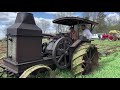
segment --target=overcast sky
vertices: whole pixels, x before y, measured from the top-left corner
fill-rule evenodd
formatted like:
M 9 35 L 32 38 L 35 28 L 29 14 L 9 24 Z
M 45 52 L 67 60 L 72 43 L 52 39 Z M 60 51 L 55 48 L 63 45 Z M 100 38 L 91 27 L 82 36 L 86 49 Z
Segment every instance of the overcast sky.
M 5 29 L 14 23 L 17 13 L 13 12 L 0 12 L 0 39 L 1 39 L 6 36 L 4 34 L 3 32 Z M 35 20 L 38 26 L 40 24 L 40 20 L 43 19 L 44 19 L 50 22 L 50 26 L 51 24 L 50 29 L 51 31 L 54 30 L 53 27 L 53 22 L 52 24 L 53 17 L 56 12 L 32 12 L 30 13 L 34 13 L 33 14 L 35 18 Z M 115 18 L 119 18 L 119 14 L 118 16 L 117 13 L 113 12 L 106 12 L 104 13 L 108 16 L 106 17 L 110 17 L 114 19 Z M 78 16 L 81 17 L 81 12 L 75 12 L 74 16 Z

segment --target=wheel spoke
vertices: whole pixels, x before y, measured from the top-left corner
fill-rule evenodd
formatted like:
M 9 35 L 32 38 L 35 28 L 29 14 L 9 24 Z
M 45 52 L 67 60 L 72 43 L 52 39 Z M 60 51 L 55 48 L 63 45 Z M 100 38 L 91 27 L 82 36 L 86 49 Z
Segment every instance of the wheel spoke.
M 93 49 L 91 49 L 91 59 L 93 54 Z
M 89 51 L 86 56 L 86 63 L 89 63 L 91 59 L 92 55 L 92 50 L 90 48 Z
M 66 67 L 67 63 L 66 55 L 64 57 L 65 65 Z
M 86 67 L 84 63 L 82 63 L 83 68 L 85 68 Z
M 57 52 L 62 52 L 62 53 L 66 50 L 62 49 L 57 49 Z
M 93 58 L 90 58 L 91 61 L 94 57 L 96 53 L 94 53 L 92 57 Z
M 86 61 L 85 63 L 87 64 L 84 66 L 85 68 L 84 67 L 86 73 L 90 72 L 91 69 L 92 69 L 92 64 L 94 64 L 92 63 L 92 60 L 94 57 L 96 53 L 92 54 L 92 50 L 90 49 L 88 55 L 86 55 L 87 60 Z M 89 56 L 88 56 L 89 55 Z
M 86 59 L 85 61 L 89 60 L 89 57 L 87 53 L 85 60 Z
M 57 62 L 60 63 L 60 62 L 64 56 L 64 53 L 59 59 Z
M 92 53 L 90 48 L 89 53 L 89 58 L 91 58 Z
M 84 64 L 85 67 L 86 68 L 88 64 L 89 64 L 91 59 L 90 59 L 89 55 L 91 54 L 88 53 L 85 58 L 85 63 L 84 61 L 85 65 Z
M 66 47 L 65 40 L 63 40 L 63 48 L 65 51 Z
M 89 73 L 92 67 L 92 63 L 87 63 L 84 69 L 86 73 Z

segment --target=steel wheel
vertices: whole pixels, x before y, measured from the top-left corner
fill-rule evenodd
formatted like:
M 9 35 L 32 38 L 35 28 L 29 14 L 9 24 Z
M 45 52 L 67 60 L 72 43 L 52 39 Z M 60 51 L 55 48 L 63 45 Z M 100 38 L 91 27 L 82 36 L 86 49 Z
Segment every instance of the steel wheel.
M 80 74 L 84 75 L 88 74 L 98 66 L 98 60 L 99 56 L 98 58 L 98 52 L 96 47 L 94 47 L 96 46 L 89 43 L 84 43 L 82 44 L 77 48 L 76 49 L 73 54 L 72 60 L 71 63 L 71 65 L 72 63 L 71 68 L 75 76 L 76 75 Z
M 84 75 L 89 74 L 98 64 L 98 55 L 97 48 L 93 46 L 90 46 L 88 49 L 87 53 L 84 55 L 83 59 L 84 61 L 82 67 L 84 70 L 82 73 Z
M 58 39 L 55 43 L 52 54 L 53 60 L 58 68 L 60 69 L 64 69 L 70 66 L 70 60 L 69 47 L 71 46 L 72 42 L 72 40 L 71 39 L 66 37 L 61 37 L 63 38 Z
M 49 74 L 49 78 L 53 78 L 54 76 L 54 74 L 51 68 L 45 65 L 39 64 L 40 65 L 36 65 L 31 67 L 24 71 L 20 77 L 18 78 L 38 78 L 36 75 L 40 73 L 39 70 L 41 69 L 45 69 L 48 70 Z M 37 72 L 35 72 L 36 70 Z M 37 70 L 38 70 L 38 71 L 37 71 Z

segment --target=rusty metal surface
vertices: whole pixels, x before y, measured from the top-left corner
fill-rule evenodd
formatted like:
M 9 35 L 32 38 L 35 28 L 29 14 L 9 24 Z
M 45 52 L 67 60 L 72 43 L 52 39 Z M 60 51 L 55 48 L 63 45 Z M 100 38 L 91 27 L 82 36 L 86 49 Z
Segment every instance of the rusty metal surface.
M 42 32 L 42 31 L 36 24 L 34 19 L 33 14 L 29 13 L 18 13 L 14 24 L 7 29 L 7 35 L 11 35 L 11 36 L 15 35 L 20 36 L 40 36 Z
M 8 38 L 7 43 L 8 43 L 7 48 L 8 52 L 7 50 L 7 59 L 4 60 L 5 67 L 6 66 L 8 67 L 6 68 L 13 72 L 16 73 L 22 72 L 23 71 L 33 65 L 39 64 L 42 59 L 41 53 L 42 51 L 42 31 L 35 23 L 35 21 L 33 15 L 30 13 L 18 13 L 14 24 L 7 29 L 7 40 Z M 26 63 L 25 65 L 21 65 L 21 63 Z M 31 62 L 31 64 L 27 64 L 27 62 Z M 39 61 L 36 63 L 32 61 L 34 61 Z
M 23 71 L 30 67 L 35 65 L 42 64 L 50 66 L 54 64 L 54 63 L 51 58 L 47 58 L 47 60 L 42 59 L 42 60 L 33 61 L 31 62 L 32 61 L 29 62 L 17 64 L 18 63 L 13 62 L 8 59 L 6 59 L 6 61 L 4 63 L 5 66 L 7 66 L 7 69 L 12 72 L 16 74 L 22 73 Z
M 78 40 L 76 41 L 69 47 L 73 48 L 77 47 L 77 45 L 81 43 L 81 40 Z
M 41 55 L 42 49 L 42 41 L 40 37 L 30 37 L 26 38 L 22 37 L 18 37 L 17 40 L 17 48 L 18 46 L 17 51 L 17 58 L 16 58 L 18 63 L 23 63 L 24 62 L 38 60 L 42 59 Z
M 16 18 L 15 23 L 24 23 L 27 24 L 25 23 L 30 24 L 35 24 L 35 19 L 34 21 L 33 14 L 31 13 L 27 13 L 23 12 L 21 13 L 17 13 L 17 17 Z
M 71 57 L 69 52 L 69 48 L 72 43 L 72 40 L 70 38 L 66 37 L 63 37 L 59 39 L 55 42 L 53 49 L 52 47 L 53 51 L 52 52 L 52 58 L 54 62 L 57 67 L 57 68 L 61 69 L 65 69 L 69 67 L 70 65 L 70 57 Z M 56 58 L 57 57 L 59 58 Z

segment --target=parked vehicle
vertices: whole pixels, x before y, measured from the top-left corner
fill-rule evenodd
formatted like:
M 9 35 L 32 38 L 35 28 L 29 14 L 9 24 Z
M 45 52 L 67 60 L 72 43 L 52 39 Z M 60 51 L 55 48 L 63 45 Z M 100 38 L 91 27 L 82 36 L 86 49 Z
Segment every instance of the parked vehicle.
M 91 34 L 93 35 L 92 38 L 93 39 L 98 39 L 98 37 L 99 39 L 98 34 Z

